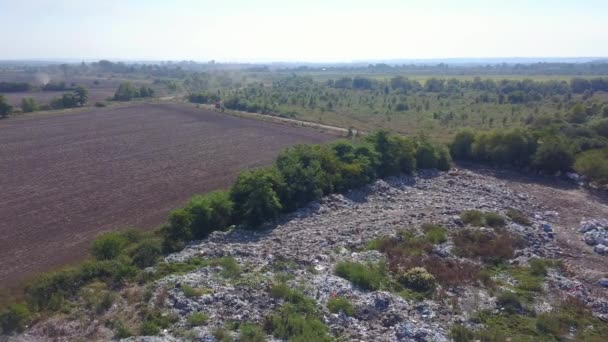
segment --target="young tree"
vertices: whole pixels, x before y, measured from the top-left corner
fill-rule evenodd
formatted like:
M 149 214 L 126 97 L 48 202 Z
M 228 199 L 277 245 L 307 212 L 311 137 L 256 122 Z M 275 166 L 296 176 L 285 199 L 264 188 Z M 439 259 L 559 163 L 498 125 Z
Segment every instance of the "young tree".
M 33 112 L 37 110 L 38 110 L 38 106 L 34 98 L 23 98 L 21 104 L 21 108 L 24 113 Z
M 0 96 L 0 118 L 3 118 L 8 117 L 11 113 L 12 115 L 13 108 L 12 106 L 8 104 L 8 101 L 6 97 L 1 95 Z
M 78 86 L 74 91 L 75 94 L 77 99 L 78 104 L 81 106 L 85 105 L 88 99 L 88 90 L 82 86 Z
M 236 219 L 249 225 L 254 227 L 267 220 L 276 218 L 280 214 L 282 207 L 278 193 L 283 184 L 279 174 L 273 168 L 250 171 L 246 171 L 240 174 L 231 190 L 230 196 L 234 204 L 234 208 Z

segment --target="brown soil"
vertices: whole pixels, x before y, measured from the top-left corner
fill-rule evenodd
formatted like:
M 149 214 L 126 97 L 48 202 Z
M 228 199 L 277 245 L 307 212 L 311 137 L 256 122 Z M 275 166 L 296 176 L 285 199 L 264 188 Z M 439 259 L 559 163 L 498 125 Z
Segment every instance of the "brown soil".
M 78 113 L 13 118 L 0 121 L 0 237 L 0 287 L 14 286 L 33 274 L 80 259 L 85 255 L 90 241 L 101 232 L 132 226 L 150 229 L 162 223 L 171 209 L 179 206 L 194 195 L 229 186 L 240 170 L 269 164 L 281 149 L 293 144 L 326 142 L 334 137 L 312 130 L 227 116 L 209 111 L 173 104 L 145 104 L 131 107 L 99 109 Z
M 581 221 L 585 219 L 608 218 L 608 194 L 604 192 L 586 189 L 562 180 L 547 177 L 531 176 L 509 171 L 483 170 L 484 173 L 490 173 L 506 181 L 516 191 L 530 194 L 535 198 L 535 202 L 543 206 L 546 210 L 559 212 L 559 216 L 551 222 L 555 232 L 556 240 L 564 252 L 562 259 L 565 263 L 569 271 L 575 273 L 580 280 L 586 283 L 594 294 L 600 296 L 606 296 L 605 289 L 596 284 L 600 278 L 608 277 L 608 257 L 599 255 L 593 251 L 592 247 L 585 244 L 582 240 L 583 235 L 578 232 Z

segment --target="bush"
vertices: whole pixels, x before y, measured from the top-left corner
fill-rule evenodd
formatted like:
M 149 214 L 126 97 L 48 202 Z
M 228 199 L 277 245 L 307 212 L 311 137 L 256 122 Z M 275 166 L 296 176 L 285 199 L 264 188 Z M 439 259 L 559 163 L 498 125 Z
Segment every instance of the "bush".
M 160 327 L 153 321 L 145 321 L 142 326 L 141 328 L 141 332 L 140 332 L 142 336 L 154 336 L 159 334 L 160 332 Z
M 2 95 L 0 95 L 0 118 L 5 118 L 12 114 L 13 110 L 13 106 L 9 105 L 8 101 L 6 97 Z
M 466 131 L 462 131 L 456 134 L 450 146 L 450 150 L 451 154 L 454 159 L 463 160 L 470 160 L 473 156 L 473 152 L 472 147 L 475 140 L 475 135 L 473 131 L 467 130 Z
M 440 225 L 428 224 L 423 224 L 422 229 L 424 232 L 426 241 L 433 244 L 441 244 L 447 241 L 447 230 Z
M 101 234 L 93 241 L 92 248 L 92 253 L 94 257 L 98 260 L 108 260 L 113 259 L 119 256 L 123 249 L 128 243 L 128 241 L 121 233 L 117 232 L 110 232 Z
M 339 167 L 339 176 L 335 186 L 337 190 L 342 191 L 362 186 L 369 183 L 375 179 L 379 161 L 379 155 L 370 144 L 355 145 L 349 142 L 338 142 L 331 146 L 333 152 L 340 162 Z
M 450 154 L 445 146 L 434 144 L 422 138 L 417 144 L 416 151 L 416 167 L 420 169 L 436 169 L 445 171 L 450 169 L 452 163 Z
M 94 106 L 97 107 L 106 107 L 106 104 L 102 102 L 95 102 Z
M 204 291 L 201 289 L 192 287 L 186 284 L 181 284 L 181 289 L 183 293 L 186 298 L 199 297 L 203 295 Z
M 240 333 L 239 338 L 239 342 L 263 342 L 267 341 L 267 337 L 263 330 L 259 326 L 252 324 L 242 324 L 239 328 Z
M 252 227 L 255 227 L 267 220 L 275 219 L 280 213 L 283 207 L 279 198 L 278 193 L 282 192 L 284 186 L 283 181 L 275 169 L 271 168 L 244 172 L 240 174 L 230 192 L 230 196 L 234 204 L 234 211 L 236 220 L 244 223 Z
M 495 228 L 504 227 L 506 224 L 505 219 L 500 215 L 496 213 L 490 212 L 485 212 L 484 215 L 485 224 L 491 227 Z
M 296 306 L 290 303 L 286 303 L 283 307 L 279 309 L 266 320 L 265 325 L 267 331 L 271 331 L 274 336 L 282 340 L 295 341 L 309 341 L 328 342 L 332 340 L 325 325 L 314 315 L 303 313 L 298 311 Z
M 473 331 L 462 325 L 456 325 L 451 328 L 450 332 L 450 336 L 453 340 L 455 342 L 468 342 L 473 341 L 475 336 L 473 332 Z
M 579 173 L 587 177 L 591 181 L 603 185 L 608 184 L 608 149 L 603 149 L 601 150 L 592 150 L 581 153 L 576 157 L 576 161 L 573 168 Z
M 496 213 L 492 212 L 483 212 L 476 210 L 469 210 L 462 213 L 460 217 L 464 223 L 474 226 L 479 227 L 487 226 L 495 228 L 504 227 L 506 224 L 505 219 L 500 215 Z
M 341 262 L 336 265 L 334 270 L 335 274 L 350 281 L 355 285 L 367 290 L 378 290 L 385 282 L 386 274 L 383 266 L 377 265 L 363 264 L 355 262 Z
M 232 223 L 233 211 L 234 205 L 230 197 L 230 193 L 226 191 L 216 191 L 203 196 L 197 196 L 191 199 L 186 208 L 190 213 L 191 219 L 191 225 L 192 237 L 198 239 L 204 238 L 213 231 L 226 229 Z
M 344 312 L 347 316 L 354 316 L 354 307 L 347 298 L 343 297 L 334 297 L 329 299 L 327 306 L 328 310 L 332 313 L 339 313 L 340 311 Z
M 421 267 L 414 267 L 401 274 L 398 274 L 397 279 L 399 283 L 405 287 L 413 290 L 419 292 L 427 292 L 433 290 L 435 286 L 435 277 L 431 274 L 425 269 Z
M 153 238 L 151 239 L 147 239 L 137 244 L 133 249 L 131 253 L 131 256 L 134 264 L 140 268 L 144 268 L 148 267 L 153 266 L 162 254 L 162 243 L 160 239 Z
M 366 137 L 366 141 L 373 145 L 379 156 L 378 173 L 379 177 L 384 177 L 397 174 L 402 172 L 408 174 L 413 172 L 416 168 L 415 148 L 412 142 L 404 138 L 390 135 L 387 131 L 378 131 Z
M 506 231 L 501 231 L 497 233 L 470 229 L 467 229 L 457 232 L 453 237 L 456 254 L 466 257 L 480 257 L 484 262 L 493 263 L 499 263 L 513 258 L 515 249 L 520 244 L 518 239 Z
M 475 210 L 470 210 L 463 212 L 460 216 L 461 220 L 466 224 L 468 224 L 474 226 L 481 227 L 485 225 L 485 219 L 484 215 L 481 211 Z
M 24 113 L 33 112 L 37 110 L 38 110 L 38 106 L 34 98 L 23 98 L 21 102 L 21 108 L 23 112 Z
M 190 314 L 187 318 L 188 324 L 193 327 L 197 326 L 201 326 L 206 324 L 209 318 L 209 315 L 202 312 L 197 312 Z
M 496 300 L 497 304 L 504 309 L 506 313 L 514 314 L 522 311 L 523 309 L 520 297 L 516 293 L 509 291 L 504 291 L 498 295 Z
M 19 332 L 23 331 L 31 319 L 31 314 L 26 305 L 22 304 L 13 304 L 7 307 L 4 311 L 0 312 L 0 325 L 3 334 L 9 334 L 15 331 Z
M 191 228 L 192 218 L 191 212 L 184 208 L 173 211 L 170 213 L 168 225 L 167 225 L 161 229 L 163 237 L 163 251 L 167 253 L 177 251 L 183 248 L 186 241 L 192 240 L 192 232 Z
M 331 149 L 325 146 L 311 145 L 299 145 L 290 148 L 282 152 L 278 157 L 276 163 L 276 167 L 284 182 L 283 192 L 281 192 L 282 202 L 285 210 L 292 210 L 306 205 L 311 201 L 318 199 L 323 195 L 335 192 L 339 179 L 340 164 L 336 156 Z
M 532 225 L 531 224 L 530 220 L 526 217 L 525 217 L 523 213 L 515 209 L 511 208 L 509 209 L 508 209 L 506 214 L 512 221 L 521 225 L 528 226 Z
M 495 131 L 477 134 L 472 149 L 475 160 L 480 161 L 489 162 L 501 166 L 508 165 L 518 167 L 523 167 L 528 166 L 536 150 L 537 144 L 536 139 L 529 131 L 519 129 L 508 131 Z
M 560 171 L 566 171 L 570 170 L 574 161 L 574 154 L 570 143 L 569 143 L 563 139 L 553 138 L 548 138 L 540 143 L 537 150 L 534 155 L 532 165 L 536 168 L 550 173 L 554 173 Z

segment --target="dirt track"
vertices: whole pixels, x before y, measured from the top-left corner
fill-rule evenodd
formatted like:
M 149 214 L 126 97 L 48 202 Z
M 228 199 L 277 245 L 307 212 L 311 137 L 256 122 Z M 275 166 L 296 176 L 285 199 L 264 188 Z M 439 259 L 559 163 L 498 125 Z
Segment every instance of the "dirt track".
M 161 224 L 170 210 L 180 205 L 193 195 L 229 186 L 241 169 L 269 164 L 282 148 L 292 144 L 328 141 L 334 137 L 311 130 L 233 117 L 180 105 L 164 104 L 146 104 L 137 106 L 40 117 L 35 116 L 0 120 L 0 235 L 0 287 L 15 285 L 35 273 L 79 259 L 84 255 L 90 240 L 100 232 L 130 226 L 150 228 Z

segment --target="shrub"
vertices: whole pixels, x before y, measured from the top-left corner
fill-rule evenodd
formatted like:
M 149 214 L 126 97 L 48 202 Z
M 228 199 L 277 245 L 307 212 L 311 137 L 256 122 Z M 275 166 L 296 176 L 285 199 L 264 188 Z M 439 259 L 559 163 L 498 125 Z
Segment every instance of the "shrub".
M 128 240 L 119 232 L 109 232 L 100 234 L 93 242 L 92 247 L 92 253 L 94 257 L 98 260 L 108 260 L 113 259 L 119 256 L 124 247 L 128 244 Z
M 497 304 L 501 307 L 508 313 L 514 314 L 515 313 L 522 312 L 523 308 L 520 297 L 516 293 L 509 291 L 504 291 L 498 295 L 496 300 Z
M 0 326 L 2 329 L 3 334 L 8 334 L 14 331 L 20 332 L 24 329 L 31 319 L 31 314 L 26 305 L 22 304 L 13 304 L 8 306 L 4 311 L 0 312 Z
M 335 274 L 350 281 L 354 284 L 366 290 L 377 290 L 382 286 L 385 281 L 386 276 L 384 267 L 379 265 L 363 264 L 355 262 L 341 262 L 336 265 L 334 270 Z
M 131 256 L 134 264 L 140 268 L 144 268 L 149 267 L 154 265 L 158 259 L 162 254 L 162 244 L 161 240 L 156 238 L 146 239 L 136 245 L 131 252 Z
M 608 183 L 608 149 L 603 149 L 601 150 L 592 150 L 581 153 L 576 158 L 574 169 L 579 173 L 587 177 L 589 180 L 603 185 Z
M 560 171 L 566 171 L 570 170 L 574 162 L 574 155 L 571 144 L 563 139 L 553 138 L 549 138 L 542 141 L 535 153 L 533 158 L 532 165 L 536 168 L 550 173 L 554 173 Z
M 470 160 L 473 156 L 472 147 L 475 140 L 475 134 L 471 130 L 466 130 L 460 132 L 456 134 L 450 146 L 450 150 L 451 154 L 454 159 L 463 160 Z
M 38 106 L 34 98 L 23 98 L 21 102 L 21 108 L 23 112 L 24 113 L 33 112 L 37 110 L 38 110 Z
M 456 325 L 451 328 L 450 332 L 450 336 L 453 340 L 455 342 L 468 342 L 473 341 L 473 340 L 475 336 L 473 332 L 473 331 L 462 325 Z
M 379 177 L 384 177 L 397 174 L 401 172 L 406 173 L 412 173 L 416 168 L 415 148 L 412 142 L 406 139 L 399 137 L 390 135 L 387 131 L 378 131 L 366 137 L 366 141 L 373 145 L 379 156 L 378 173 Z
M 106 107 L 106 104 L 102 102 L 95 102 L 94 106 L 97 107 Z
M 433 168 L 445 171 L 450 169 L 452 161 L 448 150 L 445 146 L 434 144 L 423 138 L 417 142 L 416 153 L 416 167 L 420 169 L 429 169 Z
M 492 232 L 475 230 L 470 229 L 466 229 L 457 233 L 452 237 L 455 245 L 455 251 L 458 255 L 466 257 L 480 257 L 484 262 L 493 263 L 499 263 L 513 258 L 515 248 L 519 246 L 520 242 L 516 237 L 505 231 L 501 231 L 497 233 Z
M 185 297 L 189 298 L 202 296 L 205 292 L 201 289 L 192 287 L 186 284 L 182 284 L 181 287 L 182 292 L 183 292 Z
M 230 197 L 230 193 L 226 191 L 216 191 L 203 196 L 197 196 L 191 199 L 186 208 L 190 213 L 191 219 L 191 230 L 193 238 L 201 239 L 205 237 L 212 232 L 216 230 L 224 230 L 232 223 L 233 211 L 234 205 Z
M 484 218 L 486 225 L 487 225 L 494 228 L 504 227 L 506 224 L 505 219 L 500 215 L 496 213 L 491 212 L 488 212 L 484 213 Z
M 263 342 L 267 341 L 267 337 L 262 328 L 256 325 L 252 324 L 242 324 L 239 328 L 240 333 L 239 338 L 239 342 Z
M 460 216 L 460 217 L 465 224 L 467 224 L 480 227 L 485 225 L 485 219 L 484 215 L 481 211 L 475 210 L 470 210 L 463 212 Z
M 339 313 L 340 311 L 344 312 L 347 316 L 354 316 L 354 307 L 348 299 L 344 297 L 334 297 L 329 299 L 327 306 L 328 310 L 332 313 Z
M 291 341 L 330 341 L 327 328 L 318 318 L 318 313 L 316 307 L 316 302 L 299 291 L 294 289 L 290 289 L 284 284 L 279 284 L 271 287 L 271 296 L 284 299 L 285 303 L 282 307 L 266 318 L 265 326 L 265 330 L 271 332 L 275 337 Z
M 142 332 L 140 332 L 142 336 L 153 336 L 158 335 L 160 331 L 160 327 L 153 321 L 146 321 L 142 324 L 141 331 Z
M 234 278 L 238 277 L 242 273 L 242 269 L 235 259 L 229 256 L 227 257 L 223 257 L 216 260 L 212 262 L 212 265 L 218 265 L 222 267 L 221 275 L 226 278 Z
M 278 156 L 276 163 L 276 167 L 284 182 L 284 190 L 281 194 L 283 206 L 285 210 L 292 210 L 304 206 L 309 202 L 320 198 L 322 195 L 334 192 L 339 182 L 339 178 L 340 163 L 332 150 L 324 146 L 308 145 L 299 145 L 287 149 Z
M 421 267 L 414 267 L 401 274 L 398 274 L 397 279 L 400 284 L 407 288 L 420 292 L 425 292 L 433 290 L 435 286 L 435 277 L 431 274 L 425 269 Z
M 275 169 L 261 169 L 253 171 L 247 171 L 240 174 L 230 192 L 230 196 L 234 204 L 234 211 L 236 220 L 243 222 L 252 227 L 257 226 L 267 220 L 275 219 L 280 213 L 283 208 L 278 195 L 284 187 L 282 179 Z
M 425 240 L 433 244 L 441 244 L 447 241 L 447 230 L 440 225 L 428 224 L 423 224 L 422 227 L 425 236 Z
M 528 226 L 532 225 L 531 224 L 530 220 L 526 217 L 525 217 L 523 213 L 515 209 L 511 208 L 509 209 L 508 209 L 506 214 L 512 221 L 521 225 Z
M 313 315 L 299 312 L 295 306 L 289 302 L 266 319 L 265 326 L 267 331 L 271 331 L 274 336 L 280 339 L 291 341 L 309 341 L 328 342 L 332 340 L 325 325 L 318 318 Z
M 132 331 L 121 321 L 119 321 L 114 323 L 114 330 L 115 338 L 120 339 L 124 339 L 133 336 L 133 335 Z
M 209 318 L 209 315 L 205 313 L 201 312 L 197 312 L 190 314 L 187 318 L 188 324 L 193 327 L 196 326 L 201 326 L 206 324 Z
M 376 178 L 379 161 L 379 155 L 370 144 L 355 145 L 349 142 L 340 142 L 332 145 L 333 152 L 340 162 L 339 167 L 339 178 L 336 185 L 337 190 L 343 191 L 367 184 Z
M 472 149 L 475 160 L 489 162 L 498 165 L 509 165 L 517 167 L 529 166 L 532 157 L 535 153 L 537 144 L 536 139 L 529 131 L 519 129 L 508 131 L 494 131 L 476 134 Z
M 192 217 L 191 212 L 184 208 L 170 212 L 168 225 L 167 225 L 161 229 L 163 236 L 163 248 L 164 252 L 173 252 L 181 249 L 185 246 L 185 241 L 192 239 L 192 229 L 191 231 Z

